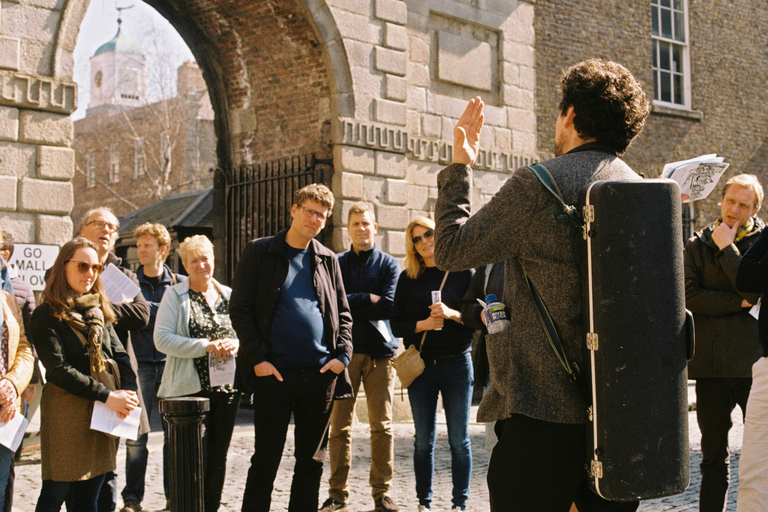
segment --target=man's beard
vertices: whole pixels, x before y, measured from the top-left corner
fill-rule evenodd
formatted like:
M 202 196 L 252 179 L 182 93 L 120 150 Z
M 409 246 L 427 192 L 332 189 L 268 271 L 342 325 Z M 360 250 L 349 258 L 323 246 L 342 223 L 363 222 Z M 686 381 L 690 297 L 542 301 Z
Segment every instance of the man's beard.
M 562 138 L 563 137 L 558 137 L 556 136 L 554 143 L 554 157 L 558 157 L 564 154 L 565 152 L 564 148 L 565 142 Z

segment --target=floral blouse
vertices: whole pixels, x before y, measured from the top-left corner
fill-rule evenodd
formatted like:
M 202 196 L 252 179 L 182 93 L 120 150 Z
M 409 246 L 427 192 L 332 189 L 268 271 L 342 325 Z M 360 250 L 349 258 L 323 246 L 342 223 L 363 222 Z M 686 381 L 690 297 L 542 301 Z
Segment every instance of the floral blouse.
M 215 340 L 227 338 L 237 338 L 232 326 L 228 312 L 228 302 L 220 293 L 215 304 L 215 311 L 212 310 L 203 293 L 189 289 L 191 310 L 189 320 L 189 333 L 192 338 L 205 338 L 211 340 Z M 195 363 L 203 390 L 228 393 L 233 393 L 238 391 L 231 385 L 211 387 L 209 372 L 209 353 L 195 359 Z

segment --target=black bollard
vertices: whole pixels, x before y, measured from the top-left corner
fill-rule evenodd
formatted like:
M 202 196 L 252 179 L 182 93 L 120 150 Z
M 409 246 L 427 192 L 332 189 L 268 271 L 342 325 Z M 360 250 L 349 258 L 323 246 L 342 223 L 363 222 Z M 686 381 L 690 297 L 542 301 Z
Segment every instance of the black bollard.
M 204 512 L 204 486 L 202 435 L 202 422 L 204 415 L 210 408 L 209 398 L 174 398 L 159 400 L 159 407 L 164 419 L 168 422 L 169 464 L 169 499 L 171 512 Z

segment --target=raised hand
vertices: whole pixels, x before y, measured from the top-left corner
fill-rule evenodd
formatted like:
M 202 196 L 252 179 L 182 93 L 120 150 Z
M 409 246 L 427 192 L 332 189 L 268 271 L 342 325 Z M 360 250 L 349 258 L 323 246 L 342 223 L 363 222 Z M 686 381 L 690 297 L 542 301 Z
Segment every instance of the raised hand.
M 483 109 L 484 104 L 479 96 L 470 101 L 454 129 L 454 138 L 453 163 L 462 164 L 472 166 L 476 160 L 479 150 L 479 137 L 484 121 Z

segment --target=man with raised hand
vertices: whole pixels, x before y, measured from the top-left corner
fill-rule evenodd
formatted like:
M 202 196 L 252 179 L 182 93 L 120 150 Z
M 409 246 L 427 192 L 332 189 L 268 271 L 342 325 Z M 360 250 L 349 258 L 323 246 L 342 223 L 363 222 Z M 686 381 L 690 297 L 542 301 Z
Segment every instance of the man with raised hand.
M 470 216 L 472 168 L 479 151 L 479 137 L 484 121 L 482 99 L 471 100 L 455 128 L 453 163 L 439 173 L 436 209 L 435 261 L 440 269 L 455 271 L 505 261 L 504 295 L 512 327 L 487 338 L 491 384 L 478 409 L 478 422 L 497 421 L 495 429 L 499 439 L 492 452 L 487 475 L 491 511 L 567 512 L 574 501 L 579 511 L 636 511 L 639 502 L 616 503 L 604 500 L 591 492 L 585 466 L 587 413 L 583 399 L 563 369 L 547 339 L 525 276 L 531 279 L 547 306 L 569 358 L 583 368 L 583 345 L 579 277 L 571 255 L 572 226 L 553 221 L 554 198 L 528 167 L 519 168 L 487 204 Z M 650 107 L 641 85 L 627 69 L 617 63 L 595 59 L 573 65 L 561 75 L 562 98 L 555 126 L 554 158 L 541 163 L 550 171 L 567 204 L 575 204 L 584 185 L 599 180 L 640 179 L 619 157 L 643 128 Z

